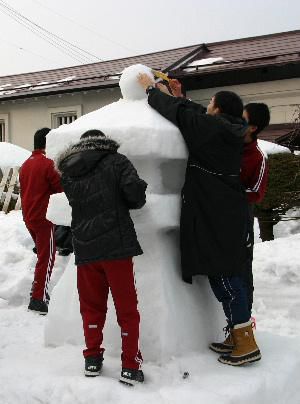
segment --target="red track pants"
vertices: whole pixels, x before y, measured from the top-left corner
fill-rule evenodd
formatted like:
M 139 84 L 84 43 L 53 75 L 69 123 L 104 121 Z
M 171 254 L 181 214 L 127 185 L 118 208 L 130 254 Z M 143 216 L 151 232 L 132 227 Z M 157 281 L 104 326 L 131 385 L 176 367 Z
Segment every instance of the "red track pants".
M 55 259 L 55 252 L 54 225 L 46 220 L 38 223 L 26 223 L 26 226 L 35 244 L 37 251 L 37 261 L 35 269 L 33 286 L 32 287 L 32 299 L 47 301 L 46 296 L 48 293 L 48 287 Z
M 83 325 L 86 345 L 86 349 L 83 351 L 84 357 L 102 354 L 104 350 L 101 346 L 103 339 L 103 330 L 106 318 L 108 293 L 110 288 L 116 311 L 118 323 L 121 329 L 122 345 L 122 368 L 139 369 L 142 362 L 142 358 L 139 348 L 139 326 L 140 318 L 137 306 L 137 296 L 135 286 L 132 258 L 118 260 L 99 261 L 78 266 L 77 277 L 77 281 L 80 303 L 80 309 L 83 321 Z

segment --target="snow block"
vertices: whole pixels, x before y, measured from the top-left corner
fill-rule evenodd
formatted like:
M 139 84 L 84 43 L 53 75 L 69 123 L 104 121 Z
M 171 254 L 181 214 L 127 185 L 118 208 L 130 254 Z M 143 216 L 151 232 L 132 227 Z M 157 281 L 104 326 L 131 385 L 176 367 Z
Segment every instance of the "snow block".
M 134 263 L 141 321 L 141 350 L 145 360 L 162 363 L 172 357 L 195 351 L 200 352 L 206 350 L 209 343 L 219 334 L 224 322 L 217 303 L 213 297 L 205 277 L 199 277 L 191 286 L 181 281 L 179 243 L 180 191 L 183 182 L 187 151 L 179 130 L 150 107 L 145 99 L 123 99 L 84 116 L 69 125 L 64 125 L 47 135 L 47 155 L 55 159 L 70 144 L 76 143 L 85 131 L 91 129 L 99 129 L 121 144 L 119 151 L 127 156 L 137 169 L 140 176 L 148 182 L 147 203 L 143 209 L 131 212 L 140 243 L 145 254 L 134 259 Z M 61 345 L 65 343 L 74 343 L 83 344 L 83 336 L 76 284 L 76 270 L 72 258 L 64 274 L 53 291 L 45 333 L 46 345 Z M 121 339 L 111 299 L 104 334 L 104 346 L 112 356 L 120 354 Z M 61 195 L 51 198 L 47 217 L 56 224 L 66 224 L 70 219 L 70 211 L 65 198 Z M 136 76 L 140 69 L 134 69 Z M 123 86 L 126 78 L 122 76 Z

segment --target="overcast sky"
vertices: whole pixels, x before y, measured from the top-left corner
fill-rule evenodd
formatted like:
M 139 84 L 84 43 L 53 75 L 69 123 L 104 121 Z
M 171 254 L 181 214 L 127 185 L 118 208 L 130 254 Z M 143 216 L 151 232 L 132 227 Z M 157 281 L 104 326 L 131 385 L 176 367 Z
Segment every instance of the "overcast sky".
M 86 61 L 108 60 L 208 42 L 212 42 L 300 29 L 300 0 L 294 0 L 163 0 L 72 0 L 0 0 L 1 59 L 0 68 L 0 76 L 43 70 L 82 64 L 83 59 L 65 43 L 63 52 L 57 48 L 59 40 L 51 36 L 50 40 L 56 47 L 45 41 L 37 35 L 50 37 L 44 32 L 33 33 L 39 28 L 27 20 L 21 19 L 20 14 L 47 30 L 95 56 L 87 55 Z M 30 30 L 26 29 L 24 25 L 29 26 Z M 11 17 L 6 14 L 14 16 L 15 20 Z

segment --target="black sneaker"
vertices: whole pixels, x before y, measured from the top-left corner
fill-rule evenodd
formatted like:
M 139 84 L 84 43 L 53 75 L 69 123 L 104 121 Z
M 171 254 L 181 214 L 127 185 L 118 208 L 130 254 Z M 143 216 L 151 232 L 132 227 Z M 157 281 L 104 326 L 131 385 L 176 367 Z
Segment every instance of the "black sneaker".
M 133 386 L 137 384 L 145 382 L 144 381 L 144 375 L 142 370 L 130 369 L 126 368 L 122 368 L 121 376 L 119 380 L 120 382 L 129 386 Z
M 85 358 L 85 376 L 88 377 L 92 377 L 99 376 L 101 372 L 103 364 L 103 356 L 89 356 Z
M 41 315 L 46 315 L 48 312 L 48 307 L 47 303 L 42 300 L 39 300 L 31 298 L 28 307 L 28 311 L 33 311 Z

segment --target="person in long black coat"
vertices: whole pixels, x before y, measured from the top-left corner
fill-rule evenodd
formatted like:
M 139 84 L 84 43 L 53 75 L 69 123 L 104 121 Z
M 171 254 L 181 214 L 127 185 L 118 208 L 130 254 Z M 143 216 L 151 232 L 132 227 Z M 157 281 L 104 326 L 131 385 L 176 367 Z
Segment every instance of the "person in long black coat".
M 184 185 L 182 191 L 182 205 L 180 225 L 180 240 L 183 280 L 191 284 L 193 275 L 208 275 L 213 292 L 222 305 L 232 334 L 239 333 L 233 329 L 246 328 L 246 334 L 253 336 L 248 305 L 248 291 L 244 280 L 247 258 L 247 242 L 248 236 L 246 195 L 240 180 L 240 171 L 244 137 L 246 125 L 242 118 L 243 106 L 241 99 L 234 93 L 227 91 L 221 91 L 212 98 L 207 108 L 182 98 L 173 97 L 160 91 L 146 74 L 141 74 L 137 79 L 148 95 L 148 104 L 179 128 L 183 136 L 189 152 Z M 224 363 L 238 365 L 260 359 L 260 353 L 253 337 L 245 349 L 241 350 L 239 345 L 237 352 L 233 351 L 233 344 L 231 344 L 232 359 L 220 357 L 219 360 Z

